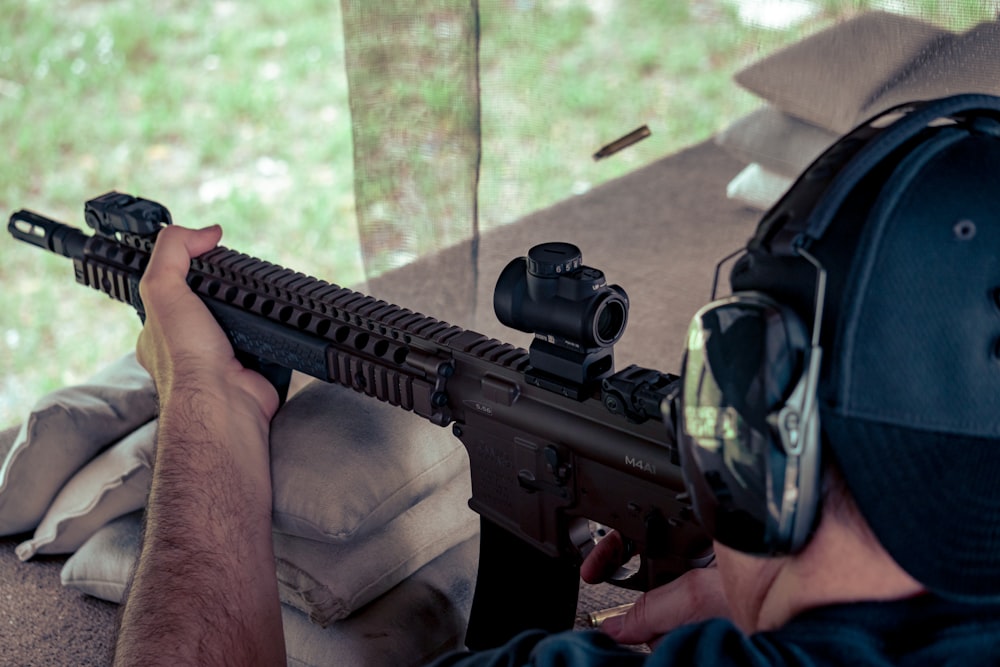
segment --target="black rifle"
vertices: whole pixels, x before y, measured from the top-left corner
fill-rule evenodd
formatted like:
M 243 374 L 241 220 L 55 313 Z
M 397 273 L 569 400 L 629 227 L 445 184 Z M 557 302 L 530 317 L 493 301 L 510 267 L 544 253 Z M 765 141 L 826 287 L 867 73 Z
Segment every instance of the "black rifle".
M 536 334 L 529 351 L 220 246 L 192 261 L 187 283 L 202 298 L 228 336 L 242 362 L 263 372 L 284 397 L 292 370 L 349 387 L 451 429 L 468 451 L 472 482 L 471 508 L 481 515 L 481 548 L 476 589 L 466 639 L 469 648 L 494 647 L 526 628 L 568 629 L 574 624 L 579 586 L 579 565 L 595 526 L 616 528 L 638 556 L 638 566 L 614 583 L 645 591 L 712 560 L 711 544 L 694 518 L 682 479 L 669 414 L 678 389 L 676 376 L 634 365 L 615 373 L 611 348 L 625 330 L 628 301 L 622 288 L 607 285 L 602 272 L 583 265 L 578 248 L 567 243 L 547 243 L 508 264 L 498 281 L 493 305 L 502 324 Z M 133 306 L 144 319 L 138 286 L 160 228 L 171 222 L 169 211 L 155 202 L 112 191 L 86 203 L 84 216 L 94 235 L 23 209 L 11 215 L 8 228 L 13 237 L 72 259 L 77 281 Z

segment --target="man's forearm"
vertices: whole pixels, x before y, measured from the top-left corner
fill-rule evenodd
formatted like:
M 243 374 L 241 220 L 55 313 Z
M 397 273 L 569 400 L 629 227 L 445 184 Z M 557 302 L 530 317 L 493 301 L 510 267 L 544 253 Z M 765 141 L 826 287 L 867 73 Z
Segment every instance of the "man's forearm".
M 116 665 L 186 664 L 215 665 L 285 664 L 285 656 L 271 540 L 271 492 L 267 460 L 267 422 L 250 411 L 235 410 L 232 403 L 216 400 L 209 391 L 177 391 L 161 412 L 156 461 L 147 514 L 143 547 L 123 613 L 116 653 Z

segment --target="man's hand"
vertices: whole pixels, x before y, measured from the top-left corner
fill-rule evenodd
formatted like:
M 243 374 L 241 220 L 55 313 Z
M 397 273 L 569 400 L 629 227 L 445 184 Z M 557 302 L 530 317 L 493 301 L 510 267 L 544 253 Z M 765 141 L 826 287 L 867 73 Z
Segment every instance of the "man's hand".
M 680 626 L 712 618 L 729 617 L 730 612 L 717 568 L 710 567 L 690 570 L 673 581 L 645 593 L 637 598 L 634 606 L 624 615 L 606 619 L 600 629 L 620 643 L 632 645 L 645 644 L 653 646 L 665 635 Z M 628 552 L 620 534 L 613 530 L 595 546 L 581 566 L 581 577 L 588 583 L 598 583 L 606 580 L 627 560 Z
M 262 376 L 246 369 L 236 359 L 231 345 L 203 302 L 189 289 L 185 281 L 193 257 L 203 254 L 217 245 L 221 237 L 221 228 L 214 226 L 198 230 L 169 226 L 159 232 L 151 259 L 140 284 L 140 293 L 147 315 L 137 346 L 138 361 L 153 375 L 161 403 L 169 403 L 177 385 L 197 385 L 201 390 L 224 394 L 218 397 L 231 406 L 237 401 L 246 399 L 248 408 L 259 412 L 256 416 L 268 423 L 278 407 L 277 393 Z

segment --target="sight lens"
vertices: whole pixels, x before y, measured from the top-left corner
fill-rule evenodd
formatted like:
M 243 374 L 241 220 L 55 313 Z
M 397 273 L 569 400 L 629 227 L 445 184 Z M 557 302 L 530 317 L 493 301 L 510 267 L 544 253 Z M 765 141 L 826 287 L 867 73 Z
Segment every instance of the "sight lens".
M 626 318 L 626 310 L 622 301 L 618 299 L 609 299 L 600 307 L 597 317 L 596 335 L 598 344 L 607 345 L 612 344 L 623 334 Z

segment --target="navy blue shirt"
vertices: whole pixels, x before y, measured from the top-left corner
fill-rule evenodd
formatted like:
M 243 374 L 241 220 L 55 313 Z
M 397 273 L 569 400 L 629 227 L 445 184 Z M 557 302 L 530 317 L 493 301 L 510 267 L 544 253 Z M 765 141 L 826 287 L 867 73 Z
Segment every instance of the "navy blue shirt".
M 556 634 L 527 631 L 500 648 L 482 652 L 451 654 L 434 663 L 435 667 L 591 667 L 614 665 L 618 667 L 662 667 L 682 665 L 739 666 L 925 665 L 1000 666 L 1000 604 L 978 605 L 947 601 L 930 594 L 905 600 L 886 602 L 867 602 L 828 606 L 801 613 L 779 629 L 746 636 L 727 620 L 714 620 L 682 627 L 669 634 L 652 654 L 642 654 L 621 646 L 599 631 L 572 631 Z

